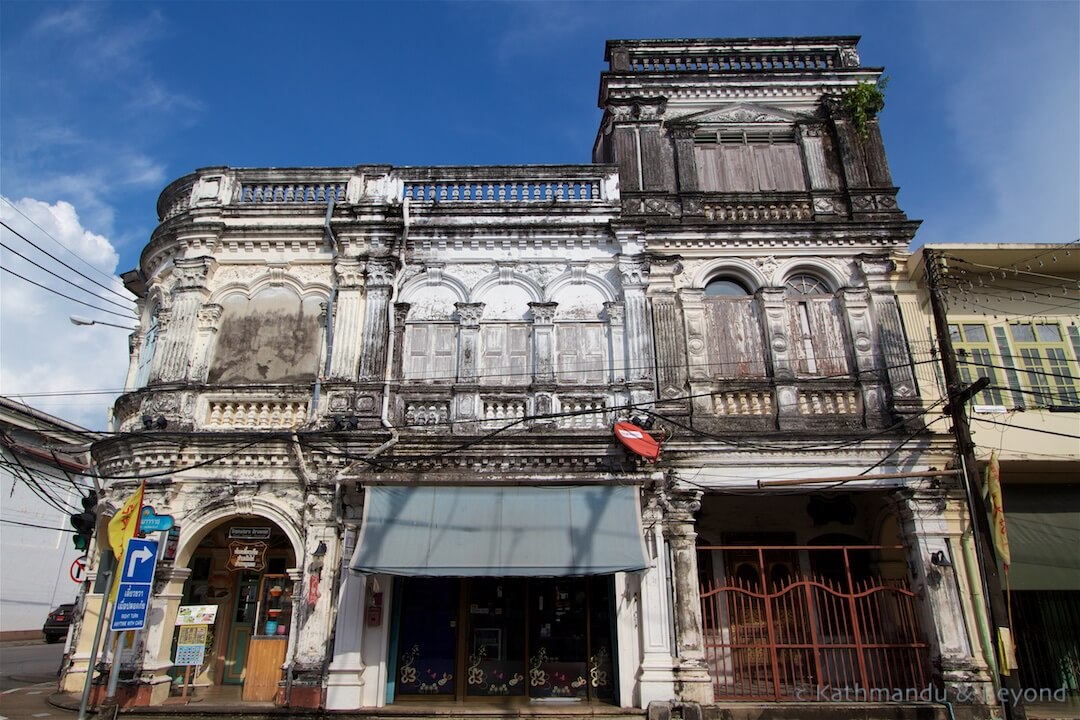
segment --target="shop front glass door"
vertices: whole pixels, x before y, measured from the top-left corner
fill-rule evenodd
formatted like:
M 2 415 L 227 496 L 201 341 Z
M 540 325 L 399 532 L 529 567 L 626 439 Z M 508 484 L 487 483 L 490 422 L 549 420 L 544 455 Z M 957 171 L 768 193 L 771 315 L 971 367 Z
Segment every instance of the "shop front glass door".
M 395 684 L 395 695 L 400 697 L 413 696 L 456 696 L 456 667 L 459 603 L 459 580 L 450 578 L 415 579 L 406 577 L 401 584 L 400 615 L 401 619 L 397 649 Z
M 586 580 L 580 578 L 532 579 L 529 584 L 528 601 L 529 621 L 528 625 L 529 653 L 527 676 L 530 698 L 586 698 L 588 694 L 587 589 Z
M 473 578 L 468 581 L 466 636 L 467 645 L 466 695 L 470 697 L 523 696 L 526 691 L 524 614 L 525 608 L 524 581 L 510 578 Z

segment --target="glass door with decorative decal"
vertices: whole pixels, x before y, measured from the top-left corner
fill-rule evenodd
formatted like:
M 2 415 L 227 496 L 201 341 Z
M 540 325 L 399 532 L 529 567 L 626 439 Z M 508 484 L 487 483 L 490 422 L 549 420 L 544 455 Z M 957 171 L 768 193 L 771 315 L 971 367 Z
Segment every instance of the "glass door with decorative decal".
M 586 580 L 581 578 L 559 578 L 555 579 L 534 579 L 529 581 L 528 611 L 529 615 L 527 680 L 530 698 L 571 698 L 586 699 L 588 695 L 588 668 L 587 587 Z
M 468 581 L 466 605 L 466 683 L 465 692 L 468 697 L 511 697 L 524 696 L 526 686 L 525 665 L 524 600 L 524 581 L 517 578 L 473 578 Z
M 410 697 L 456 697 L 456 691 L 459 606 L 459 580 L 451 578 L 404 578 L 400 584 L 399 626 L 394 667 L 394 693 L 396 700 Z

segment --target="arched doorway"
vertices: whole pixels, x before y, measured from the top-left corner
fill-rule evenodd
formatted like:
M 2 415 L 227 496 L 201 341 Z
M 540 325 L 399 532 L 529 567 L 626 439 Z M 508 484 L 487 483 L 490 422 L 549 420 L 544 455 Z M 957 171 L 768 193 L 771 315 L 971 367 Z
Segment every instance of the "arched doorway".
M 255 516 L 223 518 L 206 526 L 188 542 L 183 555 L 190 573 L 183 587 L 177 626 L 183 625 L 185 620 L 209 619 L 203 663 L 193 669 L 193 682 L 199 686 L 213 688 L 212 692 L 224 699 L 252 701 L 274 700 L 295 617 L 293 597 L 296 554 L 293 538 L 278 524 L 267 518 Z M 177 644 L 182 632 L 174 634 L 171 654 L 175 657 Z M 182 678 L 184 670 L 178 666 L 173 671 Z

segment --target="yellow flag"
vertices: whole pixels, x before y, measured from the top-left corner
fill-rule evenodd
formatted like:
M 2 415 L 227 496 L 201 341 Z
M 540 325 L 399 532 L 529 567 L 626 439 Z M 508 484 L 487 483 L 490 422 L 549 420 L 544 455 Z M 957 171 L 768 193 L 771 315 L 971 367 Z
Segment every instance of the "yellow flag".
M 123 556 L 127 542 L 136 535 L 140 519 L 145 487 L 144 481 L 135 493 L 127 499 L 108 524 L 108 541 L 117 561 L 117 573 L 123 566 Z M 111 598 L 115 599 L 118 587 L 118 583 L 113 579 Z
M 990 504 L 992 529 L 994 542 L 998 557 L 1007 572 L 1011 561 L 1011 557 L 1006 529 L 1006 525 L 1000 481 L 1000 471 L 997 450 L 992 450 L 990 460 L 986 468 L 985 483 L 984 489 Z

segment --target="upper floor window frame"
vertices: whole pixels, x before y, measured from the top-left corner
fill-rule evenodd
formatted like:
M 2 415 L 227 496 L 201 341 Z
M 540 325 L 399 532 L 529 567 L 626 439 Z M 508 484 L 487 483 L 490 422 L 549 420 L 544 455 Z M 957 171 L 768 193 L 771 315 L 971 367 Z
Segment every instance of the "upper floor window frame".
M 724 193 L 806 192 L 809 188 L 804 156 L 793 124 L 779 123 L 740 123 L 701 126 L 696 129 L 693 136 L 699 184 L 702 191 Z
M 1013 356 L 1025 397 L 1025 405 L 1037 407 L 1065 406 L 1070 407 L 1080 406 L 1080 392 L 1077 381 L 1079 363 L 1072 353 L 1072 349 L 1065 329 L 1060 322 L 1031 320 L 1024 322 L 1010 322 L 1008 326 Z
M 1005 402 L 1005 396 L 999 386 L 999 378 L 996 366 L 1002 364 L 994 360 L 996 352 L 989 329 L 984 323 L 966 322 L 956 322 L 948 325 L 951 340 L 957 359 L 957 367 L 962 381 L 968 386 L 981 377 L 986 377 L 990 383 L 988 387 L 976 395 L 974 404 L 988 406 L 1002 406 Z

